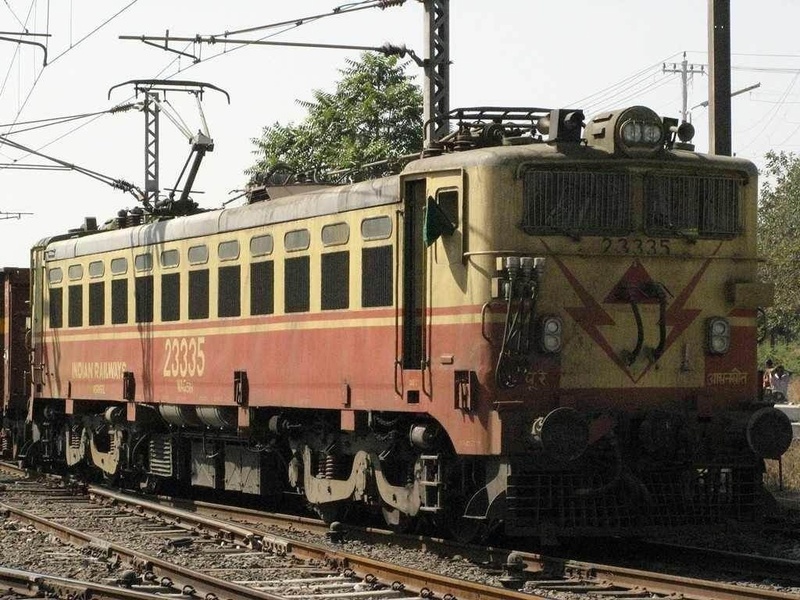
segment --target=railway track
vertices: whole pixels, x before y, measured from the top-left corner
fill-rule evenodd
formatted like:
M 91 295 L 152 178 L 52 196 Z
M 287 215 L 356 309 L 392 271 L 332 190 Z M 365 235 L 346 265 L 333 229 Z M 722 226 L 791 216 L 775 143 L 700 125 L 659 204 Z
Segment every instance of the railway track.
M 130 587 L 106 585 L 90 581 L 55 576 L 43 573 L 4 568 L 0 568 L 0 588 L 3 600 L 32 599 L 69 599 L 142 600 L 153 600 L 162 599 L 167 595 L 179 595 L 182 591 L 164 583 L 155 581 L 142 584 L 131 584 Z
M 421 537 L 391 535 L 391 545 L 417 550 L 428 568 L 414 568 L 382 560 L 370 546 L 388 533 L 377 530 L 326 530 L 321 522 L 209 504 L 166 500 L 158 502 L 93 486 L 81 492 L 29 481 L 15 485 L 7 484 L 1 507 L 7 514 L 83 547 L 92 547 L 125 564 L 136 574 L 135 584 L 159 581 L 191 594 L 222 598 L 330 597 L 333 593 L 345 598 L 447 598 L 463 600 L 477 598 L 553 598 L 565 593 L 610 597 L 664 597 L 679 594 L 686 599 L 796 599 L 796 594 L 720 583 L 526 553 L 464 545 Z M 476 575 L 499 585 L 451 577 L 434 571 L 436 554 L 468 560 L 484 575 Z M 20 498 L 27 492 L 41 498 L 32 506 Z M 351 538 L 358 538 L 362 552 L 351 551 Z M 119 535 L 122 528 L 131 533 Z M 142 538 L 134 545 L 133 537 Z M 316 539 L 313 543 L 300 537 Z
M 349 525 L 341 534 L 347 539 L 366 545 L 390 544 L 413 550 L 443 556 L 459 555 L 474 564 L 496 565 L 496 570 L 505 571 L 496 579 L 510 586 L 522 585 L 526 581 L 531 585 L 547 574 L 577 575 L 577 581 L 566 583 L 559 579 L 541 584 L 555 587 L 581 587 L 597 575 L 621 585 L 637 584 L 649 589 L 676 588 L 688 582 L 687 591 L 692 594 L 703 587 L 701 580 L 684 577 L 671 577 L 634 568 L 627 570 L 602 564 L 595 560 L 567 560 L 563 558 L 493 547 L 460 544 L 449 540 L 394 533 L 386 530 Z M 800 587 L 800 561 L 743 553 L 716 550 L 672 543 L 645 541 L 626 541 L 622 545 L 647 561 L 691 565 L 714 565 L 718 571 L 742 574 L 768 581 L 783 581 Z M 298 516 L 272 513 L 200 501 L 192 501 L 159 497 L 159 504 L 249 527 L 265 528 L 274 533 L 291 535 L 301 530 L 320 536 L 331 533 L 322 521 Z M 750 597 L 737 589 L 729 592 L 732 598 Z

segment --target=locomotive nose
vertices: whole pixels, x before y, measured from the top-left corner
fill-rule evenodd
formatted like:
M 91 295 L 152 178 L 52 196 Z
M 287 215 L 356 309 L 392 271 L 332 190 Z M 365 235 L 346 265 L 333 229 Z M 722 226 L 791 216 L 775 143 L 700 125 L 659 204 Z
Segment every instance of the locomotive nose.
M 752 414 L 747 424 L 746 431 L 747 442 L 752 451 L 761 458 L 777 459 L 787 451 L 793 439 L 793 431 L 791 422 L 787 415 L 773 407 L 764 407 Z

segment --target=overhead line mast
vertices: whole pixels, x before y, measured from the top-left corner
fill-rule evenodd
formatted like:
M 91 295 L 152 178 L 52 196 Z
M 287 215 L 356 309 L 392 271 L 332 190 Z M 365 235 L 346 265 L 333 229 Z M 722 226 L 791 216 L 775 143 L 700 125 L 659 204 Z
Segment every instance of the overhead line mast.
M 426 54 L 424 62 L 425 79 L 424 96 L 425 146 L 429 146 L 433 140 L 440 139 L 448 133 L 449 95 L 449 0 L 424 0 L 426 20 Z
M 200 165 L 206 153 L 213 150 L 214 144 L 210 136 L 200 100 L 206 88 L 223 93 L 230 104 L 230 96 L 226 91 L 206 82 L 175 80 L 143 79 L 129 81 L 115 85 L 109 91 L 109 99 L 113 89 L 129 84 L 133 84 L 137 97 L 140 92 L 144 94 L 143 110 L 145 117 L 145 190 L 141 199 L 146 209 L 151 210 L 159 208 L 177 209 L 184 212 L 195 209 L 189 198 Z M 191 152 L 167 201 L 163 203 L 159 200 L 159 159 L 158 155 L 159 133 L 159 115 L 161 111 L 177 127 L 189 141 L 192 146 Z M 167 108 L 166 95 L 170 92 L 185 92 L 195 96 L 203 129 L 194 134 L 178 115 Z M 187 172 L 188 167 L 188 174 L 179 198 L 175 201 L 174 196 L 183 177 Z

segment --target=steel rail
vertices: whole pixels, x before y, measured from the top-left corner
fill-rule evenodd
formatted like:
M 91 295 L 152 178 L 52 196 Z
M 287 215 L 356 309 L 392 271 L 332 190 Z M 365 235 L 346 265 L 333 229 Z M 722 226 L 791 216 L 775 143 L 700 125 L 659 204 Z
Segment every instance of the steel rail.
M 28 470 L 18 465 L 18 464 L 5 461 L 0 461 L 0 472 L 5 472 L 9 474 L 16 475 L 21 475 L 23 476 L 28 475 Z
M 643 548 L 661 555 L 668 553 L 674 555 L 685 564 L 701 564 L 705 561 L 723 567 L 727 570 L 734 572 L 755 574 L 759 573 L 764 577 L 774 579 L 786 578 L 795 581 L 800 580 L 800 561 L 796 560 L 701 547 L 675 543 L 648 540 L 641 542 Z
M 407 590 L 422 594 L 432 590 L 437 598 L 449 595 L 460 600 L 536 600 L 543 597 L 530 594 L 437 574 L 379 561 L 355 554 L 336 550 L 305 542 L 261 532 L 254 528 L 241 527 L 224 521 L 187 512 L 131 496 L 91 486 L 88 493 L 133 506 L 141 511 L 170 517 L 184 524 L 193 522 L 203 529 L 216 531 L 220 536 L 242 543 L 253 543 L 261 539 L 268 546 L 283 546 L 286 552 L 299 557 L 353 570 L 360 577 L 372 575 L 388 585 L 399 581 Z
M 644 589 L 652 593 L 676 595 L 687 600 L 797 600 L 797 595 L 749 586 L 740 586 L 718 582 L 622 567 L 568 560 L 527 553 L 515 553 L 520 561 L 530 570 L 543 570 L 549 574 L 560 573 L 583 576 L 587 578 L 604 580 L 613 584 L 630 588 Z
M 164 595 L 121 587 L 100 584 L 92 582 L 14 569 L 0 568 L 0 588 L 6 593 L 10 591 L 16 594 L 27 596 L 39 595 L 43 594 L 49 597 L 54 593 L 59 597 L 84 598 L 116 600 L 151 600 Z
M 136 506 L 139 510 L 168 515 L 184 524 L 191 521 L 243 543 L 263 538 L 267 544 L 284 543 L 288 552 L 302 557 L 324 561 L 352 569 L 359 575 L 371 574 L 386 582 L 400 581 L 419 590 L 426 588 L 442 595 L 449 593 L 460 600 L 497 599 L 534 599 L 540 597 L 526 593 L 490 586 L 384 563 L 354 554 L 337 551 L 311 544 L 260 532 L 257 528 L 233 525 L 225 521 L 196 514 L 101 488 L 90 487 L 90 493 Z M 679 593 L 688 600 L 796 600 L 796 595 L 753 587 L 741 586 L 685 577 L 593 563 L 569 560 L 524 552 L 511 552 L 508 563 L 517 561 L 528 573 L 534 586 L 537 574 L 578 576 L 590 581 L 603 581 L 620 587 L 645 589 L 651 592 L 669 595 Z
M 58 523 L 53 522 L 8 504 L 0 503 L 0 509 L 20 520 L 29 524 L 40 530 L 53 534 L 67 543 L 88 546 L 101 549 L 109 555 L 115 555 L 136 565 L 145 567 L 161 577 L 168 577 L 202 590 L 204 594 L 213 594 L 220 598 L 240 598 L 244 600 L 283 600 L 285 598 L 237 584 L 228 582 L 128 548 L 118 544 L 104 540 Z
M 359 538 L 374 538 L 386 543 L 412 550 L 428 552 L 445 556 L 458 555 L 481 564 L 503 564 L 512 550 L 505 548 L 463 543 L 443 538 L 427 537 L 411 533 L 402 533 L 370 526 L 362 526 L 346 522 L 343 526 L 344 537 L 348 539 Z M 175 498 L 167 496 L 158 496 L 156 500 L 160 506 L 168 506 L 197 515 L 206 515 L 226 522 L 246 520 L 254 527 L 276 527 L 290 530 L 298 528 L 324 536 L 331 528 L 320 519 L 282 513 L 266 512 L 244 507 L 214 503 L 206 501 Z
M 216 518 L 201 515 L 98 487 L 90 487 L 89 492 L 94 496 L 107 498 L 118 503 L 131 505 L 141 512 L 168 516 L 177 523 L 191 526 L 203 533 L 212 532 L 219 537 L 253 547 L 270 548 L 277 552 L 284 552 L 353 570 L 361 576 L 370 574 L 386 582 L 402 581 L 406 586 L 422 591 L 426 588 L 442 595 L 448 593 L 462 600 L 485 598 L 535 599 L 539 596 L 447 577 L 383 563 L 368 558 L 262 532 L 256 527 L 239 526 Z M 530 578 L 535 585 L 536 576 L 567 575 L 591 581 L 601 580 L 616 585 L 631 588 L 635 587 L 662 594 L 682 593 L 686 599 L 743 600 L 782 600 L 795 599 L 795 595 L 760 588 L 734 585 L 593 563 L 570 560 L 523 552 L 512 552 L 508 562 L 512 563 L 511 556 L 520 566 L 521 581 Z M 294 523 L 301 524 L 307 520 L 314 526 L 313 520 L 294 519 Z M 500 550 L 495 548 L 486 550 L 496 557 Z M 208 504 L 211 509 L 222 510 L 226 508 Z M 431 540 L 427 548 L 438 545 L 436 540 Z M 148 558 L 155 565 L 160 561 Z M 112 545 L 108 545 L 112 551 L 118 550 Z

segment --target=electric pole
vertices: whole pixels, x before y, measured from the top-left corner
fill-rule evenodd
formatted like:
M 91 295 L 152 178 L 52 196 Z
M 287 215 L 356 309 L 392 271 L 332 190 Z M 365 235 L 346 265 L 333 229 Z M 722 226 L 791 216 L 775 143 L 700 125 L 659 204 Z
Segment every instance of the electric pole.
M 701 74 L 705 74 L 705 66 L 701 65 L 689 64 L 686 58 L 686 52 L 684 52 L 681 64 L 673 63 L 669 68 L 666 63 L 662 66 L 663 73 L 680 73 L 682 86 L 682 108 L 681 113 L 683 122 L 688 122 L 688 83 L 689 75 Z
M 188 206 L 190 193 L 198 170 L 205 154 L 213 150 L 213 141 L 209 134 L 201 103 L 201 99 L 205 88 L 223 93 L 230 103 L 230 98 L 227 92 L 209 83 L 196 81 L 149 79 L 128 81 L 114 86 L 109 90 L 109 98 L 113 90 L 124 85 L 133 84 L 136 95 L 143 92 L 144 98 L 142 106 L 145 117 L 145 188 L 141 201 L 148 210 L 159 205 L 159 114 L 163 113 L 187 138 L 192 146 L 190 156 L 169 196 L 169 206 L 172 207 L 174 196 L 192 158 L 194 159 L 180 197 L 176 204 L 184 208 Z M 202 123 L 202 130 L 195 135 L 165 100 L 168 92 L 185 92 L 195 96 Z
M 443 138 L 449 131 L 449 4 L 450 0 L 417 0 L 425 6 L 425 56 L 422 60 L 411 50 L 405 47 L 388 44 L 378 47 L 343 44 L 327 44 L 240 39 L 229 37 L 235 34 L 248 33 L 274 27 L 302 23 L 324 17 L 344 14 L 369 8 L 385 8 L 403 5 L 406 0 L 374 0 L 370 2 L 355 3 L 326 14 L 228 32 L 219 35 L 186 37 L 180 36 L 142 36 L 121 35 L 118 39 L 139 41 L 166 51 L 190 58 L 196 62 L 202 61 L 198 51 L 187 52 L 187 46 L 175 47 L 170 43 L 198 45 L 219 43 L 243 45 L 255 45 L 358 50 L 380 52 L 387 55 L 409 56 L 416 64 L 424 69 L 423 111 L 425 124 L 424 138 L 426 146 L 433 140 Z M 148 173 L 147 185 L 155 187 L 157 183 L 157 172 Z M 157 152 L 154 145 L 146 156 L 149 165 Z M 145 97 L 145 103 L 155 98 Z
M 158 154 L 159 146 L 159 123 L 160 101 L 159 93 L 148 89 L 144 89 L 143 111 L 145 118 L 145 140 L 144 144 L 145 154 L 145 196 L 142 202 L 147 206 L 155 205 L 159 198 L 159 158 Z
M 731 111 L 730 9 L 730 0 L 708 0 L 709 54 L 710 75 L 709 80 L 709 151 L 714 154 L 731 156 L 732 152 Z
M 424 83 L 423 117 L 425 124 L 424 136 L 426 148 L 433 139 L 440 139 L 449 132 L 449 66 L 449 0 L 424 0 L 426 25 L 425 31 L 426 53 L 424 63 L 425 78 Z

